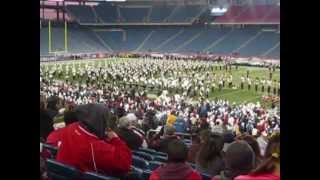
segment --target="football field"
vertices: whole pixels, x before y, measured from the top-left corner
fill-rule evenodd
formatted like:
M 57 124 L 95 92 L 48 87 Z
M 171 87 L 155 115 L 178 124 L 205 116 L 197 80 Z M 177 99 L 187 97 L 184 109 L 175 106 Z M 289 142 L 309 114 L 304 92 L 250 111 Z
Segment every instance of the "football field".
M 256 78 L 268 80 L 269 78 L 269 72 L 268 68 L 257 67 L 247 66 L 238 66 L 237 70 L 234 65 L 231 71 L 223 69 L 223 67 L 221 71 L 218 67 L 223 65 L 221 64 L 216 64 L 213 66 L 219 66 L 210 73 L 214 73 L 218 76 L 223 75 L 223 74 L 228 75 L 232 74 L 234 87 L 229 89 L 227 82 L 224 88 L 220 92 L 217 87 L 214 92 L 210 92 L 208 99 L 216 99 L 214 98 L 228 100 L 232 103 L 249 102 L 253 102 L 262 101 L 262 96 L 268 95 L 267 91 L 267 87 L 264 87 L 264 93 L 261 89 L 261 85 L 259 85 L 257 93 L 255 90 L 254 83 Z M 117 59 L 93 60 L 69 61 L 57 62 L 43 63 L 42 66 L 50 66 L 47 68 L 51 69 L 56 63 L 61 64 L 64 72 L 68 67 L 73 67 L 77 70 L 80 67 L 85 67 L 86 65 L 90 65 L 96 67 L 106 67 L 110 63 L 119 63 L 131 60 L 129 59 L 121 59 Z M 243 90 L 240 87 L 241 81 L 241 77 L 247 77 L 247 71 L 249 71 L 249 77 L 252 81 L 250 90 L 248 89 L 248 85 L 245 81 Z M 275 79 L 278 82 L 280 79 L 280 69 L 276 69 L 272 76 L 272 83 Z M 157 89 L 151 90 L 148 89 L 148 94 L 154 97 L 158 90 Z M 195 97 L 193 100 L 197 101 L 200 97 Z M 273 87 L 272 86 L 270 96 L 273 92 Z

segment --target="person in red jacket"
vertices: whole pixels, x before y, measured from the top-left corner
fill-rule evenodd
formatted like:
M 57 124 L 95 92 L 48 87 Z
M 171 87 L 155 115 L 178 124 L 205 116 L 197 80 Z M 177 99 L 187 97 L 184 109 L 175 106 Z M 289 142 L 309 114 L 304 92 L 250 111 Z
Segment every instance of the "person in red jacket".
M 73 123 L 66 127 L 61 135 L 61 143 L 57 155 L 56 160 L 62 163 L 73 166 L 79 169 L 80 171 L 85 172 L 89 171 L 114 176 L 124 176 L 129 172 L 132 161 L 132 156 L 131 151 L 125 143 L 119 138 L 117 134 L 108 128 L 108 120 L 112 119 L 112 115 L 103 104 L 88 104 L 86 105 L 81 105 L 74 111 L 76 111 L 79 122 Z
M 162 179 L 175 180 L 201 180 L 202 178 L 191 166 L 186 163 L 187 158 L 188 154 L 188 149 L 185 143 L 180 140 L 176 139 L 169 142 L 168 145 L 167 151 L 168 155 L 168 160 L 166 164 L 159 167 L 151 173 L 149 180 L 158 180 Z

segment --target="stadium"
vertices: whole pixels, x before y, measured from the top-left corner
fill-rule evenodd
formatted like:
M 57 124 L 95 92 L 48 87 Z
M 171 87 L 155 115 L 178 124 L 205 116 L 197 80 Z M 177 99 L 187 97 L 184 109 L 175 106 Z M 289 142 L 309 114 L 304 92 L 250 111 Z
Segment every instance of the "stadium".
M 280 179 L 280 0 L 40 0 L 40 179 L 136 179 L 140 180 L 157 179 L 230 179 L 241 180 Z

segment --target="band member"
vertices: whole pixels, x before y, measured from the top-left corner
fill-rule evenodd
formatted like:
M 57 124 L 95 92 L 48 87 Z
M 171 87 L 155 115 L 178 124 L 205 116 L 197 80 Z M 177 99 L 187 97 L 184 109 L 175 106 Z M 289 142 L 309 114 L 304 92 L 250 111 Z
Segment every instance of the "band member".
M 276 95 L 277 93 L 277 84 L 276 80 L 274 80 L 273 87 L 273 94 Z
M 272 80 L 272 76 L 273 74 L 270 70 L 269 76 L 269 80 Z
M 249 70 L 247 70 L 247 78 L 249 78 Z
M 259 91 L 258 90 L 259 80 L 260 79 L 256 78 L 255 83 L 255 92 Z
M 272 82 L 273 81 L 269 80 L 267 82 L 267 90 L 268 94 L 270 94 Z
M 261 84 L 262 86 L 261 91 L 264 92 L 265 80 L 263 79 L 261 80 Z
M 249 78 L 247 79 L 248 85 L 248 90 L 252 89 L 251 88 L 251 79 Z
M 215 82 L 213 82 L 211 87 L 212 91 L 213 93 L 216 86 Z
M 223 85 L 222 79 L 220 79 L 219 84 L 219 91 L 223 90 L 222 89 L 222 83 Z
M 225 78 L 222 78 L 223 83 L 223 87 L 225 87 Z
M 244 87 L 244 83 L 245 79 L 242 75 L 241 80 L 241 89 L 243 90 Z
M 228 79 L 229 88 L 232 88 L 232 77 L 231 75 Z

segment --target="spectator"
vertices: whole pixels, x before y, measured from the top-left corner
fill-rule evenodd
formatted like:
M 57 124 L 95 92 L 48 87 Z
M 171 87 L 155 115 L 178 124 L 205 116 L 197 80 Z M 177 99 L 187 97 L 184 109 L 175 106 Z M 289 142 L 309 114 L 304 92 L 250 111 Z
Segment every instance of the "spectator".
M 188 149 L 185 143 L 180 140 L 175 139 L 175 140 L 170 141 L 168 144 L 168 161 L 165 165 L 161 166 L 152 172 L 150 178 L 148 179 L 153 180 L 167 179 L 170 180 L 198 180 L 202 179 L 198 172 L 197 172 L 191 168 L 191 166 L 186 163 L 187 158 L 188 154 Z
M 47 139 L 46 143 L 51 145 L 59 147 L 61 143 L 61 139 L 63 135 L 62 135 L 65 129 L 65 127 L 56 130 L 50 133 Z M 78 121 L 78 119 L 75 111 L 66 111 L 64 114 L 63 118 L 64 120 L 65 126 L 69 126 L 68 125 Z
M 202 173 L 206 173 L 211 175 L 213 176 L 219 174 L 224 168 L 224 163 L 222 155 L 222 151 L 224 143 L 224 139 L 222 135 L 215 133 L 213 134 L 208 131 L 209 130 L 205 130 L 201 132 L 201 143 L 200 148 L 197 154 L 196 155 L 196 166 L 198 171 Z
M 188 162 L 195 163 L 195 159 L 196 155 L 199 150 L 200 146 L 200 139 L 198 135 L 197 134 L 193 134 L 192 137 L 192 143 L 189 149 L 188 156 Z
M 220 175 L 215 176 L 211 179 L 214 180 L 233 180 L 235 176 L 236 177 L 240 175 L 247 174 L 254 168 L 255 161 L 255 157 L 254 153 L 252 149 L 248 143 L 242 140 L 231 143 L 227 150 L 225 154 L 225 170 L 220 172 Z
M 142 138 L 132 130 L 130 124 L 129 119 L 125 116 L 124 116 L 120 118 L 118 122 L 118 129 L 115 130 L 115 131 L 119 136 L 122 140 L 124 140 L 130 149 L 135 150 L 139 149 L 142 145 L 143 141 L 143 138 Z
M 187 128 L 186 122 L 183 118 L 182 116 L 178 116 L 174 124 L 174 126 L 176 130 L 176 132 L 183 133 L 187 132 L 186 131 L 186 127 Z
M 247 142 L 251 147 L 253 150 L 255 154 L 255 167 L 257 167 L 262 161 L 262 157 L 261 155 L 259 146 L 257 141 L 253 136 L 246 134 L 244 134 L 240 136 L 236 139 L 241 140 L 243 140 Z
M 280 135 L 281 134 L 277 133 L 271 137 L 267 147 L 267 149 L 264 161 L 254 170 L 248 175 L 241 175 L 236 177 L 235 180 L 280 180 Z
M 126 144 L 119 138 L 117 134 L 108 128 L 108 121 L 112 118 L 112 114 L 108 112 L 104 105 L 100 104 L 88 104 L 86 105 L 81 105 L 75 110 L 77 114 L 78 122 L 71 124 L 65 128 L 64 132 L 61 138 L 61 145 L 57 154 L 57 160 L 61 162 L 75 167 L 82 171 L 91 171 L 116 176 L 126 175 L 129 172 L 132 161 L 132 155 L 130 150 Z
M 175 134 L 175 128 L 171 126 L 166 126 L 165 131 L 165 135 L 164 139 L 161 140 L 160 143 L 159 151 L 164 152 L 166 153 L 168 146 L 169 142 L 175 139 L 179 139 L 178 138 Z
M 62 106 L 62 101 L 59 97 L 55 96 L 51 96 L 53 97 L 48 98 L 47 103 L 47 111 L 50 118 L 53 119 L 59 112 L 59 110 Z
M 168 117 L 166 123 L 167 126 L 173 126 L 176 120 L 175 112 L 173 110 L 170 115 Z
M 258 131 L 257 136 L 258 136 L 257 139 L 258 144 L 260 149 L 261 155 L 264 156 L 266 148 L 268 143 L 267 135 L 264 130 L 261 134 L 261 131 Z
M 46 108 L 46 103 L 44 99 L 41 99 L 40 102 L 40 138 L 44 140 L 44 141 L 46 140 L 48 135 L 54 130 L 53 127 L 53 120 L 50 116 Z

